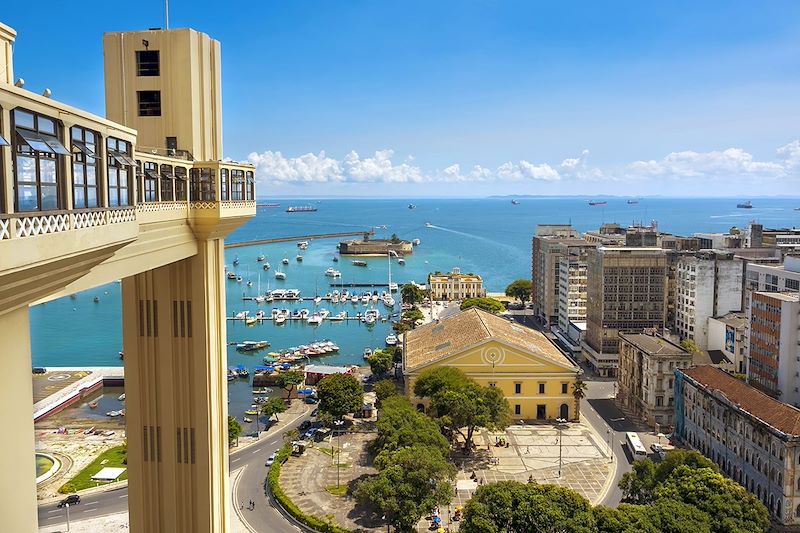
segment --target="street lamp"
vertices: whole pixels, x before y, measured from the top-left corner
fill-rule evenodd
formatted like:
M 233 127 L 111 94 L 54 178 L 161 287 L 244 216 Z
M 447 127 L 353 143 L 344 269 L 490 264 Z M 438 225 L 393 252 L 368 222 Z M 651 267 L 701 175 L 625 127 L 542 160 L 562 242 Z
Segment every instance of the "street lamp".
M 609 458 L 609 462 L 613 462 L 612 440 L 612 431 L 610 427 L 607 427 L 607 439 Z
M 71 531 L 70 530 L 69 512 L 69 508 L 70 504 L 69 503 L 65 503 L 66 512 L 67 528 L 67 532 Z
M 558 477 L 560 480 L 562 473 L 562 432 L 563 426 L 567 421 L 562 418 L 556 418 L 558 432 L 559 452 L 559 462 Z

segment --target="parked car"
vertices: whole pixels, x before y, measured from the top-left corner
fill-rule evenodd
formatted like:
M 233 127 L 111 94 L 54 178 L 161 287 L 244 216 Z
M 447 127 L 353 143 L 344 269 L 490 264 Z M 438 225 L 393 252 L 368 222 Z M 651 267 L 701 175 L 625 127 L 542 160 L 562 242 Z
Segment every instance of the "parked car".
M 71 494 L 64 499 L 59 502 L 58 505 L 59 508 L 63 507 L 68 504 L 69 505 L 75 505 L 80 503 L 80 496 L 76 494 Z
M 316 404 L 320 401 L 316 398 L 310 396 L 305 399 L 305 403 L 310 404 Z
M 312 418 L 313 417 L 317 416 L 319 408 L 315 408 L 311 413 Z
M 32 371 L 34 375 L 35 374 L 44 374 L 46 373 L 46 369 L 43 367 L 33 367 Z
M 311 421 L 309 420 L 305 420 L 299 425 L 298 429 L 301 433 L 311 427 Z
M 662 460 L 666 457 L 666 453 L 661 444 L 657 443 L 653 443 L 650 447 L 654 454 L 658 456 Z
M 270 467 L 274 462 L 276 458 L 276 452 L 273 452 L 268 458 L 265 464 L 266 467 Z

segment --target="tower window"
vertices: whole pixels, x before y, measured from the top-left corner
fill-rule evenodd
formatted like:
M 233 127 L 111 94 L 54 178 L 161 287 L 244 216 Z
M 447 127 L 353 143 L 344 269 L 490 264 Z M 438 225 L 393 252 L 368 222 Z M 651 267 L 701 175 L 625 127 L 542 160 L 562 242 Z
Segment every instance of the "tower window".
M 161 98 L 160 91 L 137 91 L 139 116 L 161 116 Z
M 160 76 L 160 56 L 159 51 L 154 51 L 147 50 L 143 51 L 136 51 L 137 76 Z

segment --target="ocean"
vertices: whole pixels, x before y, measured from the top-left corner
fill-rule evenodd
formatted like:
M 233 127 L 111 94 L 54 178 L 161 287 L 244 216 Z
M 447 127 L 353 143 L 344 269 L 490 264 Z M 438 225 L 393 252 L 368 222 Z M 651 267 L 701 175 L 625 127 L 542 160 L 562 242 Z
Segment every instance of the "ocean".
M 401 238 L 422 240 L 402 267 L 393 259 L 391 267 L 392 280 L 401 283 L 413 280 L 424 284 L 429 271 L 450 271 L 453 267 L 482 275 L 488 292 L 501 292 L 512 280 L 531 277 L 531 238 L 538 223 L 571 223 L 580 231 L 596 229 L 604 222 L 630 223 L 656 220 L 661 231 L 684 235 L 700 232 L 723 232 L 755 220 L 770 228 L 800 226 L 800 199 L 757 199 L 752 210 L 738 209 L 733 199 L 692 199 L 642 198 L 638 204 L 627 204 L 626 199 L 608 198 L 606 206 L 590 206 L 584 198 L 533 198 L 512 206 L 510 199 L 384 199 L 262 200 L 280 203 L 280 209 L 258 209 L 258 215 L 230 235 L 227 242 L 336 232 L 365 231 L 377 226 L 376 237 L 387 237 L 394 233 Z M 38 366 L 107 366 L 120 365 L 121 335 L 120 284 L 114 283 L 30 308 L 33 365 Z M 294 259 L 298 252 L 295 242 L 226 250 L 226 264 L 244 278 L 242 284 L 226 280 L 228 316 L 240 311 L 278 307 L 315 309 L 313 302 L 287 305 L 258 304 L 243 301 L 241 296 L 280 287 L 300 289 L 305 297 L 332 291 L 331 280 L 323 274 L 329 266 L 342 271 L 342 283 L 385 283 L 390 273 L 387 258 L 368 258 L 368 268 L 353 266 L 348 258 L 334 263 L 336 240 L 312 240 L 301 264 Z M 316 327 L 294 321 L 278 327 L 269 322 L 248 328 L 241 322 L 228 322 L 228 342 L 267 339 L 272 351 L 329 337 L 342 347 L 339 354 L 321 360 L 331 364 L 361 364 L 364 347 L 381 347 L 391 327 L 387 320 L 369 328 L 357 321 L 326 322 Z M 243 355 L 229 347 L 229 366 L 244 364 L 250 367 L 261 363 L 261 355 Z M 286 206 L 309 204 L 319 207 L 315 213 L 285 213 Z M 334 314 L 343 309 L 353 315 L 365 306 L 321 304 Z M 273 269 L 265 273 L 256 259 L 259 254 L 265 254 Z M 280 268 L 286 271 L 286 281 L 275 281 L 274 272 Z M 280 263 L 284 256 L 291 260 L 285 268 Z M 232 264 L 237 255 L 241 263 L 235 269 Z M 378 307 L 385 316 L 387 310 L 379 303 Z

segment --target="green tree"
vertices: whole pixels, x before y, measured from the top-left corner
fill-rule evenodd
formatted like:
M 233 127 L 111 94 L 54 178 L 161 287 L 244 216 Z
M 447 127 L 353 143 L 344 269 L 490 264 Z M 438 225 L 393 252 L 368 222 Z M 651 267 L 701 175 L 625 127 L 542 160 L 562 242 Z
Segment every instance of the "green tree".
M 531 298 L 532 284 L 531 279 L 518 279 L 508 285 L 505 291 L 505 295 L 509 297 L 519 299 L 523 305 Z
M 495 387 L 484 387 L 479 385 L 458 369 L 450 367 L 439 367 L 423 371 L 415 383 L 414 390 L 416 396 L 430 399 L 431 412 L 436 417 L 443 429 L 451 433 L 458 433 L 464 440 L 464 450 L 467 454 L 471 451 L 474 432 L 477 428 L 482 427 L 495 431 L 505 429 L 511 422 L 510 408 L 500 389 Z
M 287 399 L 291 399 L 292 391 L 296 389 L 299 385 L 303 383 L 305 379 L 305 375 L 302 371 L 294 370 L 289 370 L 279 374 L 276 380 L 276 385 L 287 391 Z
M 242 426 L 234 417 L 228 416 L 228 425 L 229 445 L 235 441 L 237 441 L 243 430 Z
M 574 400 L 574 405 L 575 421 L 580 421 L 580 410 L 581 400 L 586 397 L 587 386 L 586 382 L 579 377 L 578 376 L 572 386 L 572 392 Z
M 329 412 L 319 411 L 316 417 L 316 422 L 320 424 L 323 427 L 329 428 L 333 427 L 335 419 Z
M 455 467 L 436 451 L 424 446 L 411 446 L 380 453 L 375 460 L 375 465 L 379 470 L 378 474 L 359 483 L 355 488 L 354 495 L 359 501 L 373 506 L 385 515 L 387 519 L 398 531 L 407 532 L 413 531 L 419 519 L 433 507 L 448 505 L 454 494 L 452 483 L 456 473 Z
M 393 329 L 396 334 L 402 334 L 413 329 L 412 325 L 405 321 L 401 321 L 399 322 L 394 322 L 392 326 Z
M 282 398 L 274 397 L 270 397 L 261 406 L 261 413 L 268 417 L 268 419 L 275 415 L 275 421 L 279 421 L 277 414 L 284 412 L 286 409 L 286 404 Z
M 460 306 L 460 310 L 464 310 L 475 307 L 494 314 L 505 312 L 505 308 L 501 302 L 493 298 L 483 297 L 485 298 L 468 298 L 463 300 Z
M 518 532 L 533 533 L 568 532 L 597 532 L 597 527 L 590 503 L 572 489 L 551 485 L 525 484 L 514 481 L 504 481 L 478 487 L 472 498 L 467 502 L 459 531 L 463 533 L 495 533 Z
M 374 384 L 373 390 L 376 395 L 376 407 L 381 408 L 385 399 L 398 395 L 396 386 L 393 380 L 389 379 L 383 379 Z
M 296 427 L 287 431 L 283 434 L 283 438 L 284 442 L 291 442 L 296 441 L 300 439 L 300 432 Z
M 442 434 L 436 421 L 417 411 L 405 397 L 397 395 L 384 399 L 376 427 L 377 436 L 371 444 L 372 451 L 377 454 L 383 451 L 392 450 L 410 446 L 422 446 L 439 451 L 442 456 L 446 456 L 449 450 L 449 444 Z
M 400 347 L 396 345 L 394 346 L 389 346 L 383 349 L 384 352 L 388 353 L 392 356 L 392 360 L 394 363 L 398 363 L 402 362 L 402 351 Z
M 396 233 L 393 233 L 390 238 L 390 242 L 393 244 L 398 244 L 402 241 L 401 240 Z
M 424 319 L 424 315 L 421 310 L 415 307 L 412 308 L 402 313 L 402 318 L 407 321 L 411 322 L 412 324 L 419 320 Z
M 684 339 L 679 345 L 686 351 L 693 354 L 696 353 L 700 353 L 700 349 L 692 340 L 688 339 Z
M 392 354 L 382 350 L 376 350 L 367 360 L 373 375 L 378 376 L 382 376 L 391 370 L 394 363 Z
M 337 418 L 361 409 L 363 405 L 363 390 L 361 385 L 355 377 L 349 374 L 333 374 L 322 379 L 317 386 L 317 394 L 320 400 L 319 407 L 320 411 L 326 412 Z
M 685 465 L 693 469 L 708 468 L 717 472 L 717 465 L 696 451 L 682 450 L 675 449 L 668 452 L 664 460 L 655 465 L 650 459 L 635 461 L 632 470 L 624 474 L 618 485 L 623 492 L 623 501 L 641 504 L 647 504 L 653 501 L 653 494 L 657 486 L 664 482 L 678 466 Z
M 405 284 L 401 286 L 400 292 L 403 303 L 411 304 L 412 305 L 423 301 L 425 297 L 425 293 L 421 288 L 414 284 Z

